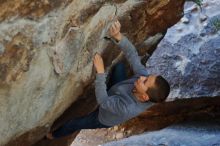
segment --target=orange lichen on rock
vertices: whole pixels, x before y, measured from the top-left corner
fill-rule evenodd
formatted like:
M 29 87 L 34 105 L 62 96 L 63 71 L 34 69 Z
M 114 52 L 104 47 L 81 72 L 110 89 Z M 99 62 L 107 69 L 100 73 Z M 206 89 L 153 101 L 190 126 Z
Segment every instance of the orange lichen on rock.
M 61 6 L 63 2 L 61 1 L 63 0 L 40 0 L 42 1 L 36 0 L 27 0 L 23 1 L 19 0 L 9 0 L 11 1 L 7 1 L 1 2 L 0 9 L 0 22 L 6 19 L 13 17 L 13 16 L 24 17 L 26 16 L 31 19 L 36 19 L 41 17 L 45 15 L 52 10 L 57 7 Z M 65 3 L 69 3 L 71 1 L 69 1 Z
M 2 55 L 1 53 L 0 56 L 0 85 L 9 83 L 12 81 L 16 81 L 22 74 L 24 72 L 28 71 L 30 62 L 32 60 L 33 56 L 33 49 L 32 42 L 25 36 L 21 33 L 19 33 L 15 35 L 11 41 L 5 44 L 5 50 Z

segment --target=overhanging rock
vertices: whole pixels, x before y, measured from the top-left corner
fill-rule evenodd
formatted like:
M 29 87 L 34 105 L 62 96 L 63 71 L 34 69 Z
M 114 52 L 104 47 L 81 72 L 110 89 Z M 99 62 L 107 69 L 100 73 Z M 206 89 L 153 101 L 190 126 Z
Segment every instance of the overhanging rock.
M 50 0 L 46 1 L 30 1 L 14 0 L 1 3 L 0 16 L 0 96 L 0 131 L 1 135 L 0 140 L 0 145 L 4 145 L 8 143 L 11 145 L 30 145 L 34 143 L 45 135 L 54 121 L 62 114 L 64 110 L 77 100 L 82 93 L 85 87 L 91 84 L 94 78 L 94 72 L 92 72 L 92 59 L 95 52 L 103 53 L 105 63 L 107 67 L 120 52 L 110 43 L 103 38 L 103 33 L 110 22 L 117 16 L 122 25 L 122 32 L 134 42 L 137 43 L 143 42 L 147 37 L 152 36 L 160 32 L 164 32 L 181 18 L 182 14 L 184 0 L 177 1 L 175 0 L 154 0 L 146 1 L 126 0 L 128 1 L 115 0 L 111 2 L 107 0 L 99 1 L 94 0 L 54 1 Z

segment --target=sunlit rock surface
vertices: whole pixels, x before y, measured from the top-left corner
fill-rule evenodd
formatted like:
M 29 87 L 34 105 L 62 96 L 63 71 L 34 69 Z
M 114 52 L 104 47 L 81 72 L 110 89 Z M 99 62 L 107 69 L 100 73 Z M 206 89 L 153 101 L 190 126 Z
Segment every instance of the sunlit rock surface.
M 159 0 L 142 1 L 132 0 L 116 0 L 112 1 L 106 0 L 69 0 L 65 1 L 57 0 L 46 0 L 40 1 L 34 0 L 12 0 L 10 1 L 1 1 L 0 8 L 0 110 L 0 145 L 17 145 L 28 146 L 43 138 L 50 128 L 53 122 L 73 103 L 74 103 L 83 92 L 94 80 L 94 76 L 92 60 L 93 56 L 96 52 L 102 53 L 107 67 L 110 66 L 112 62 L 120 53 L 114 46 L 103 38 L 106 36 L 106 29 L 112 21 L 117 16 L 121 22 L 123 27 L 121 31 L 135 43 L 141 43 L 149 37 L 161 32 L 165 32 L 167 28 L 175 24 L 181 18 L 184 1 L 168 0 L 159 1 Z M 89 110 L 85 105 L 85 112 L 91 111 L 92 107 Z M 81 103 L 91 104 L 83 101 Z M 90 100 L 90 97 L 85 98 Z

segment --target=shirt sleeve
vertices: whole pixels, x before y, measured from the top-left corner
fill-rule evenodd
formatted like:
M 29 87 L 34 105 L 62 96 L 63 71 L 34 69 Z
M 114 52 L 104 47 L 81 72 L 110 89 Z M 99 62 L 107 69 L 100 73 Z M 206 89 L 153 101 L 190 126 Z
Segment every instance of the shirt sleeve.
M 136 49 L 133 44 L 129 41 L 127 37 L 124 36 L 123 35 L 122 40 L 118 41 L 120 42 L 112 41 L 117 45 L 118 45 L 125 55 L 125 56 L 132 68 L 135 74 L 144 75 L 148 75 L 148 73 L 145 66 L 141 64 L 140 57 L 139 57 Z
M 95 87 L 95 93 L 98 104 L 101 104 L 105 99 L 106 101 L 108 97 L 106 83 L 106 74 L 104 73 L 98 73 L 96 74 Z
M 103 73 L 97 73 L 96 75 L 95 86 L 95 90 L 96 98 L 98 103 L 102 108 L 114 113 L 121 115 L 125 115 L 123 114 L 128 112 L 128 110 L 126 104 L 118 95 L 108 96 L 106 88 L 106 75 Z

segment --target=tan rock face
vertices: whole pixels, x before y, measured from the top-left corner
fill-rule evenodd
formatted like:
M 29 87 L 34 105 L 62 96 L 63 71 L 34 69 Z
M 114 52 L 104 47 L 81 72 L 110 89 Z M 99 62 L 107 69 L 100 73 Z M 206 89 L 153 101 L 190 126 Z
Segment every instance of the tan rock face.
M 86 87 L 90 86 L 94 79 L 94 74 L 92 61 L 93 55 L 97 52 L 103 54 L 104 60 L 106 67 L 111 65 L 112 61 L 120 54 L 119 50 L 111 43 L 105 40 L 106 30 L 109 25 L 117 16 L 122 25 L 122 31 L 127 36 L 135 43 L 140 43 L 148 37 L 164 31 L 175 23 L 181 18 L 184 1 L 171 0 L 167 1 L 152 0 L 142 2 L 131 0 L 100 1 L 88 0 L 68 0 L 64 2 L 60 0 L 49 0 L 45 1 L 29 0 L 24 1 L 20 0 L 14 0 L 12 1 L 0 1 L 0 66 L 0 118 L 0 131 L 1 135 L 0 140 L 0 145 L 4 145 L 11 141 L 10 145 L 15 144 L 24 146 L 19 138 L 25 139 L 25 145 L 32 144 L 43 137 L 54 121 L 57 118 L 82 94 Z M 38 131 L 43 131 L 40 135 Z
M 29 70 L 29 66 L 34 54 L 33 46 L 31 40 L 25 36 L 20 33 L 19 33 L 15 35 L 10 42 L 6 43 L 5 48 L 6 48 L 3 54 L 0 55 L 0 75 L 1 73 L 0 85 L 3 86 L 9 84 L 13 81 L 16 81 L 21 75 L 22 77 L 22 73 L 27 71 Z
M 15 16 L 23 17 L 27 17 L 31 19 L 35 19 L 39 18 L 43 16 L 49 12 L 53 9 L 60 6 L 62 4 L 67 4 L 71 1 L 69 0 L 64 3 L 62 0 L 27 0 L 23 1 L 19 0 L 15 0 L 7 1 L 1 0 L 0 11 L 0 21 L 2 21 L 6 19 L 8 19 Z

